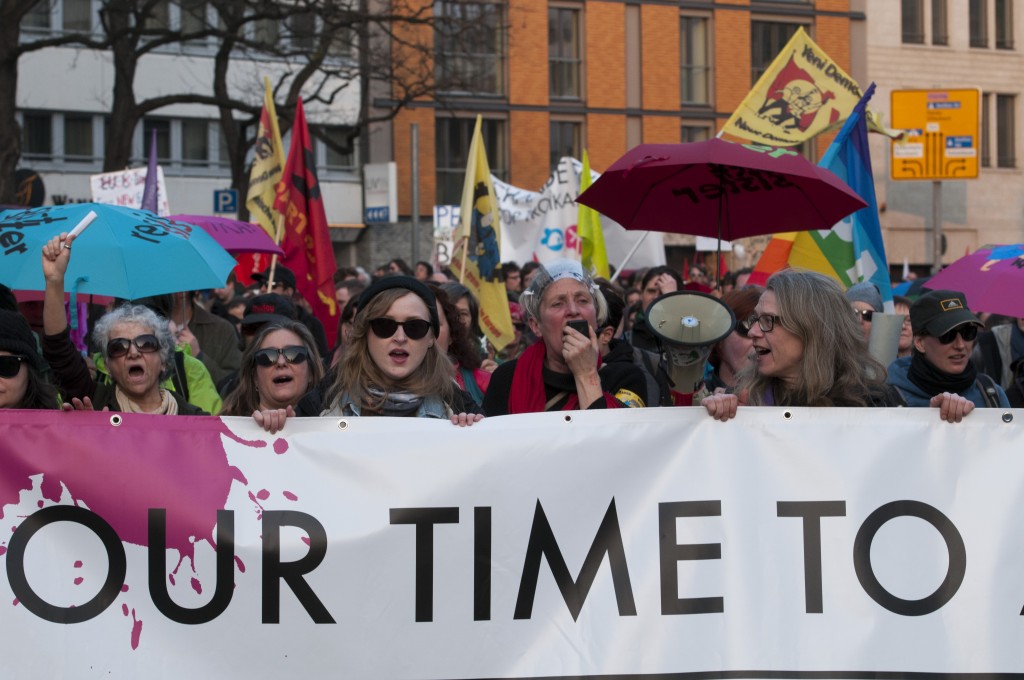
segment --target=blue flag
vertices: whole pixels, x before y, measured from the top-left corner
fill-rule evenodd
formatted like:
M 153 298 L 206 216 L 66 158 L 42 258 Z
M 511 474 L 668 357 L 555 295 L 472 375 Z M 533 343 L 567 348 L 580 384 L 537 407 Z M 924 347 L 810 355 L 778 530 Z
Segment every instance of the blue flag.
M 849 231 L 852 238 L 854 257 L 854 271 L 847 272 L 851 281 L 872 281 L 880 291 L 886 312 L 893 312 L 893 297 L 887 260 L 880 226 L 868 140 L 866 107 L 876 87 L 873 82 L 860 100 L 821 160 L 819 165 L 830 170 L 846 183 L 867 203 L 866 207 L 855 212 L 836 225 L 834 231 Z

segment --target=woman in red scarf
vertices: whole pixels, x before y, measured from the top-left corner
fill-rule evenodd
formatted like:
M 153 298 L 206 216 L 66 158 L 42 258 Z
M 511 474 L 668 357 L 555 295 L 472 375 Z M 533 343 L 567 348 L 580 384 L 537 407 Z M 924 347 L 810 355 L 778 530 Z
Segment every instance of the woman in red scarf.
M 644 406 L 640 396 L 647 387 L 640 368 L 628 363 L 603 364 L 598 349 L 596 330 L 607 316 L 607 305 L 599 290 L 577 261 L 562 260 L 542 266 L 519 300 L 528 313 L 530 328 L 540 339 L 525 350 L 518 359 L 501 364 L 492 377 L 482 406 L 487 416 L 548 411 Z M 582 333 L 568 325 L 574 321 L 586 322 L 587 333 Z

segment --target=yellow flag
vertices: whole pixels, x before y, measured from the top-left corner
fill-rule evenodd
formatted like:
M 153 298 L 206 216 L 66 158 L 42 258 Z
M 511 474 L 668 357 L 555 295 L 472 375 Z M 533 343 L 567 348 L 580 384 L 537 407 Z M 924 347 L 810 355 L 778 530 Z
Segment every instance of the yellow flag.
M 595 210 L 578 203 L 577 234 L 581 242 L 581 261 L 584 267 L 594 272 L 601 277 L 610 278 L 610 271 L 601 223 L 599 214 Z M 587 151 L 583 151 L 583 165 L 580 183 L 580 194 L 592 185 L 590 162 Z
M 452 258 L 452 265 L 460 280 L 478 299 L 480 311 L 480 326 L 487 338 L 498 351 L 515 339 L 505 285 L 500 278 L 500 215 L 482 137 L 482 119 L 478 115 L 470 147 L 460 213 L 460 225 L 455 235 L 456 242 Z
M 862 95 L 859 84 L 837 64 L 800 28 L 764 73 L 724 126 L 723 131 L 733 136 L 774 146 L 793 146 L 801 143 L 844 121 L 852 112 Z
M 277 227 L 278 213 L 274 208 L 277 184 L 281 181 L 285 158 L 269 78 L 265 77 L 265 96 L 254 147 L 254 156 L 246 202 L 250 215 L 250 219 L 258 223 L 273 239 L 278 240 Z

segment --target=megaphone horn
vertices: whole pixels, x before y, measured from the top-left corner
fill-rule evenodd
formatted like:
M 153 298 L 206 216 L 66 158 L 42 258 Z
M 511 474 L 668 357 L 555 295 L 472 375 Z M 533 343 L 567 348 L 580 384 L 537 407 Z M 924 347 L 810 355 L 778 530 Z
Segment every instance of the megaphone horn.
M 650 331 L 659 339 L 665 348 L 667 356 L 667 371 L 675 391 L 686 394 L 696 392 L 703 380 L 705 363 L 710 353 L 712 346 L 729 335 L 735 327 L 736 319 L 730 307 L 713 296 L 693 291 L 677 291 L 659 297 L 649 307 L 646 314 L 646 322 Z

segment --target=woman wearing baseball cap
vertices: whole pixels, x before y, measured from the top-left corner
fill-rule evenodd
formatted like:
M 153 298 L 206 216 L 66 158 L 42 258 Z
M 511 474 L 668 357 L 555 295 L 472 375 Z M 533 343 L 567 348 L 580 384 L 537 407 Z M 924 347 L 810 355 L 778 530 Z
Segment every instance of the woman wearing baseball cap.
M 921 296 L 910 307 L 913 342 L 911 356 L 899 358 L 888 367 L 888 382 L 899 390 L 908 406 L 929 406 L 939 408 L 941 419 L 958 423 L 976 407 L 1010 408 L 1009 402 L 1003 389 L 987 376 L 980 374 L 970 360 L 975 339 L 984 324 L 969 310 L 963 293 L 947 290 L 936 290 Z

